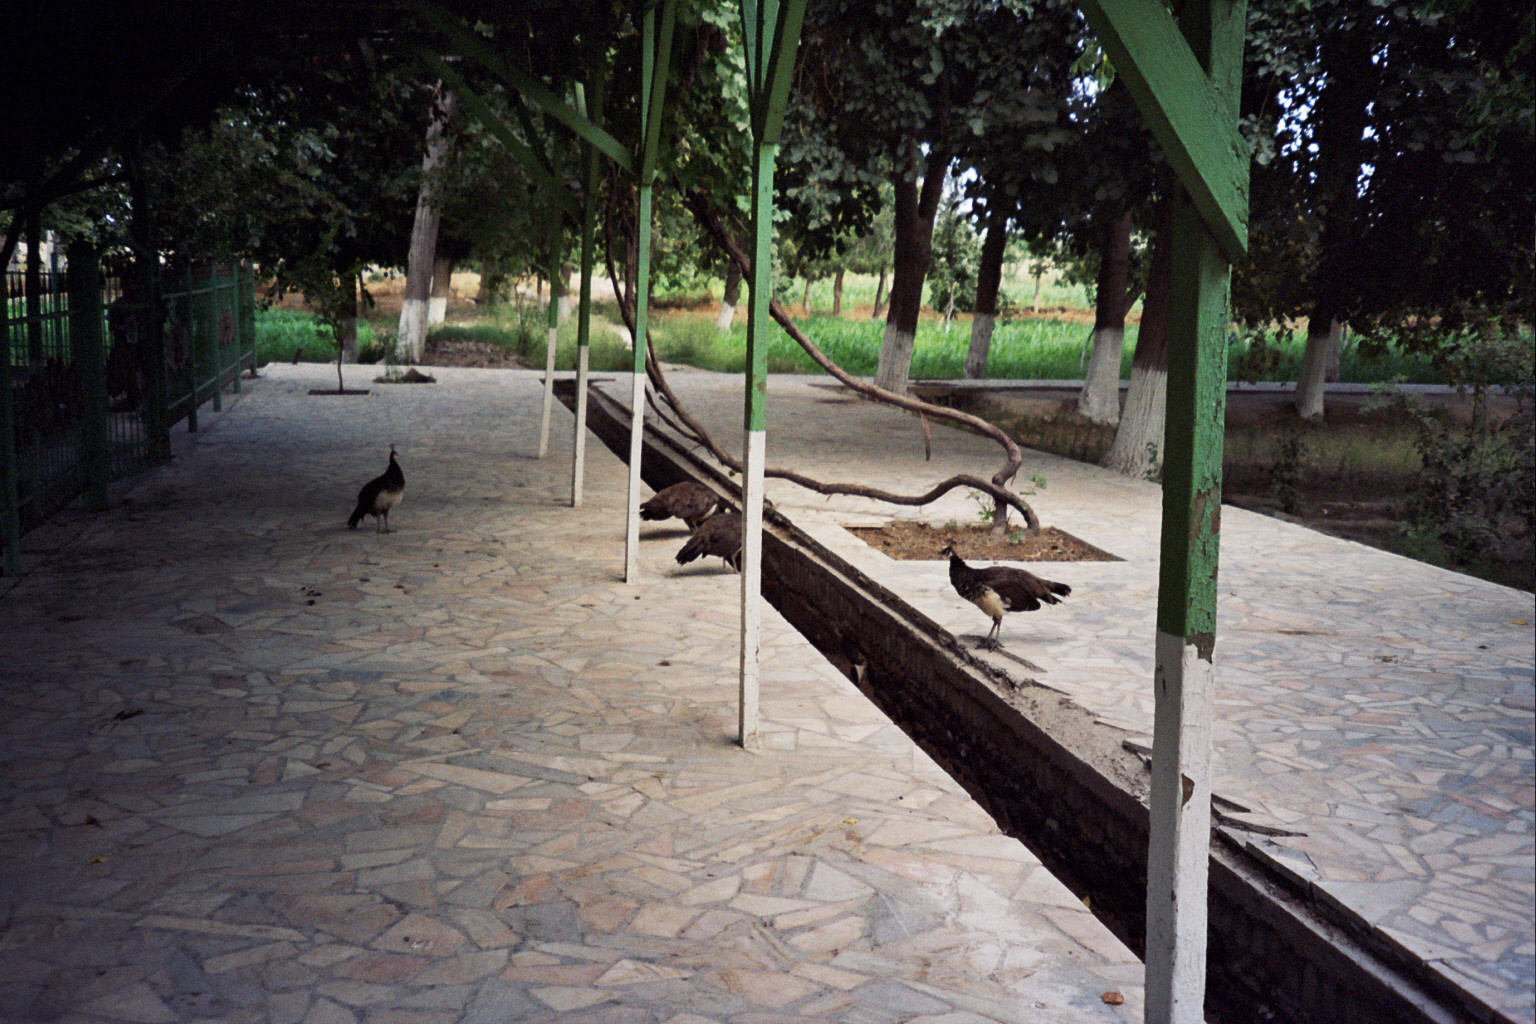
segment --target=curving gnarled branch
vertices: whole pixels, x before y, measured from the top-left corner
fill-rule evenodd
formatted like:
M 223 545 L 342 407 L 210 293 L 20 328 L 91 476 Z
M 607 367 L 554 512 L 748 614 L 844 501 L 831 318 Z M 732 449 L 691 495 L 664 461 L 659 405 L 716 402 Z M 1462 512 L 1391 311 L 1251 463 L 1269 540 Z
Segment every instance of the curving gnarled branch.
M 978 417 L 885 390 L 847 373 L 827 356 L 795 325 L 780 303 L 770 301 L 770 315 L 819 366 L 845 386 L 862 395 L 917 414 L 959 424 L 996 441 L 1005 451 L 1008 461 L 990 480 L 971 474 L 957 474 L 939 482 L 923 494 L 905 495 L 859 484 L 823 482 L 791 470 L 766 467 L 764 477 L 783 479 L 821 494 L 857 496 L 903 506 L 924 506 L 960 486 L 986 492 L 994 501 L 993 533 L 1000 535 L 1007 530 L 1007 509 L 1016 509 L 1030 534 L 1039 533 L 1040 525 L 1037 515 L 1025 500 L 1007 486 L 1022 465 L 1022 453 L 1014 441 L 994 425 Z M 713 457 L 737 473 L 744 472 L 740 460 L 720 448 L 705 429 L 687 411 L 665 381 L 649 330 L 645 336 L 647 377 L 681 422 L 681 426 L 667 418 L 653 398 L 653 406 L 676 430 L 705 447 Z M 704 195 L 695 192 L 684 195 L 685 203 L 703 228 L 750 279 L 750 267 L 743 251 Z M 616 289 L 620 311 L 633 339 L 636 328 L 634 306 L 627 275 Z M 616 282 L 611 249 L 606 255 L 610 278 Z

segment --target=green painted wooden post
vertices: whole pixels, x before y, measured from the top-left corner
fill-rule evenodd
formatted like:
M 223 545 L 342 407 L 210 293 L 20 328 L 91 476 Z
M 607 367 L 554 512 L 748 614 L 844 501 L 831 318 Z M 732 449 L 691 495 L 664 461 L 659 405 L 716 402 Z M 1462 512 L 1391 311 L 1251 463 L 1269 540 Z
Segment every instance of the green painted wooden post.
M 84 386 L 81 446 L 85 507 L 92 512 L 108 508 L 107 488 L 110 472 L 104 345 L 102 326 L 102 285 L 97 253 L 90 244 L 77 240 L 68 249 L 69 330 L 71 350 L 79 367 Z
M 642 26 L 641 95 L 641 116 L 642 136 L 636 165 L 638 190 L 636 300 L 631 387 L 631 425 L 625 556 L 625 581 L 634 583 L 639 577 L 639 515 L 645 403 L 645 363 L 650 281 L 653 191 L 676 5 L 675 0 L 664 0 L 659 27 L 654 6 L 646 10 Z
M 595 260 L 595 237 L 600 154 L 596 145 L 584 140 L 582 144 L 584 160 L 584 194 L 580 249 L 581 275 L 577 346 L 576 400 L 571 495 L 572 508 L 582 505 L 586 432 L 587 391 L 589 375 L 591 309 L 592 305 L 592 278 Z M 577 85 L 577 99 L 584 115 L 594 120 L 601 118 L 602 82 L 600 77 L 593 81 L 590 98 L 586 96 L 581 86 Z
M 766 443 L 766 345 L 770 330 L 773 181 L 776 155 L 806 0 L 742 0 L 741 13 L 745 43 L 749 98 L 755 151 L 752 187 L 753 245 L 749 289 L 746 385 L 744 389 L 743 544 L 741 567 L 741 637 L 739 703 L 739 741 L 746 750 L 759 749 L 758 719 L 761 629 L 761 541 Z
M 10 302 L 8 282 L 4 274 L 0 272 L 0 543 L 3 547 L 3 567 L 5 575 L 15 577 L 20 573 L 19 545 L 20 541 L 19 496 L 14 397 L 12 382 L 12 340 L 10 320 Z
M 1246 8 L 1245 0 L 1180 0 L 1176 21 L 1160 0 L 1083 0 L 1083 9 L 1178 174 L 1184 190 L 1175 200 L 1168 384 L 1163 469 L 1163 501 L 1154 688 L 1156 700 L 1152 765 L 1146 937 L 1146 1021 L 1150 1024 L 1196 1024 L 1204 1020 L 1208 866 L 1210 851 L 1210 758 L 1230 265 L 1247 247 L 1248 149 L 1236 131 Z
M 551 215 L 549 276 L 550 294 L 547 317 L 546 360 L 542 417 L 539 450 L 539 459 L 547 456 L 552 406 L 553 383 L 556 363 L 559 317 L 559 303 L 564 294 L 564 283 L 561 271 L 563 253 L 561 243 L 561 215 L 558 209 L 554 209 Z

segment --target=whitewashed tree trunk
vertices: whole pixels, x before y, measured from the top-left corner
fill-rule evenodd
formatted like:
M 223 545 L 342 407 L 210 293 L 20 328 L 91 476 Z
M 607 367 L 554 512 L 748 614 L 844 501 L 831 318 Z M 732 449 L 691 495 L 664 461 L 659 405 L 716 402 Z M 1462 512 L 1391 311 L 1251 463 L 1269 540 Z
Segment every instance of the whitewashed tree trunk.
M 873 382 L 877 386 L 897 394 L 904 394 L 909 381 L 910 367 L 916 335 L 896 328 L 888 321 L 883 337 L 877 369 Z
M 996 315 L 978 312 L 973 315 L 970 344 L 964 368 L 965 377 L 971 379 L 979 379 L 985 376 L 989 357 L 991 338 L 995 327 Z
M 574 307 L 574 294 L 575 290 L 572 286 L 574 271 L 569 268 L 562 268 L 564 286 L 558 302 L 558 323 L 564 323 L 568 321 Z
M 452 260 L 439 256 L 434 261 L 432 285 L 428 306 L 428 326 L 442 325 L 446 319 L 446 311 L 451 289 L 451 281 L 454 265 Z
M 1163 448 L 1166 405 L 1167 369 L 1163 368 L 1147 369 L 1133 366 L 1125 406 L 1114 443 L 1103 461 L 1105 466 L 1125 475 L 1138 478 L 1153 477 L 1160 471 L 1164 455 Z
M 446 130 L 456 105 L 456 95 L 439 83 L 434 89 L 431 121 L 427 131 L 425 152 L 422 164 L 422 182 L 419 191 L 407 264 L 407 276 L 396 340 L 396 357 L 407 363 L 419 362 L 423 355 L 427 331 L 428 306 L 440 211 L 436 208 L 437 170 L 446 158 L 450 140 Z
M 1078 412 L 1091 422 L 1112 425 L 1118 424 L 1121 416 L 1120 397 L 1120 370 L 1124 345 L 1124 328 L 1103 328 L 1095 331 L 1092 336 L 1090 354 L 1083 388 L 1078 399 Z
M 720 304 L 716 319 L 716 328 L 723 333 L 728 332 L 733 324 L 737 304 L 740 298 L 742 279 L 741 271 L 733 261 L 727 267 Z
M 1304 419 L 1319 419 L 1324 416 L 1326 375 L 1330 345 L 1336 343 L 1338 325 L 1335 321 L 1327 332 L 1315 333 L 1309 328 L 1302 365 L 1298 374 L 1295 402 L 1298 415 Z
M 1329 345 L 1327 353 L 1327 363 L 1325 373 L 1325 382 L 1339 382 L 1341 378 L 1341 352 L 1346 330 L 1346 326 L 1343 322 L 1335 320 L 1332 325 Z
M 357 327 L 359 319 L 355 316 L 343 318 L 339 325 L 341 354 L 341 361 L 350 364 L 356 363 L 358 358 L 358 332 Z

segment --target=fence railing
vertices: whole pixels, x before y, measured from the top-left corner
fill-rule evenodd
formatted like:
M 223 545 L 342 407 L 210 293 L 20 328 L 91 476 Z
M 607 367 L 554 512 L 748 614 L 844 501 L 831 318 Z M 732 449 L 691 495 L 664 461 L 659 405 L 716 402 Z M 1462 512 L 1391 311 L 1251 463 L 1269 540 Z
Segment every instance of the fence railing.
M 20 537 L 79 497 L 89 509 L 105 508 L 107 484 L 170 458 L 169 430 L 184 419 L 195 432 L 199 406 L 210 401 L 220 411 L 226 385 L 239 392 L 241 369 L 255 365 L 254 282 L 250 268 L 206 267 L 185 270 L 166 282 L 159 303 L 126 294 L 118 278 L 103 276 L 96 254 L 85 247 L 72 248 L 68 273 L 7 271 L 0 300 L 0 547 L 0 571 L 13 576 L 19 569 Z

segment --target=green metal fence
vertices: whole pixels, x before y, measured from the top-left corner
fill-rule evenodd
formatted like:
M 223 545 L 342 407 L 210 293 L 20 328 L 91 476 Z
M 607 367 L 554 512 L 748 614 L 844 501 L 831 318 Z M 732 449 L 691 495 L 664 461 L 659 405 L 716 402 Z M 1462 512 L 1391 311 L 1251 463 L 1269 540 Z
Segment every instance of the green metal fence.
M 210 401 L 220 411 L 226 385 L 239 392 L 241 369 L 255 366 L 254 279 L 249 267 L 187 268 L 167 282 L 159 303 L 125 293 L 119 278 L 103 275 L 94 252 L 72 249 L 69 274 L 40 273 L 6 272 L 0 321 L 0 567 L 7 576 L 18 572 L 20 537 L 79 497 L 88 509 L 106 507 L 106 483 L 144 470 L 169 457 L 169 430 L 183 420 L 195 432 L 199 406 Z

